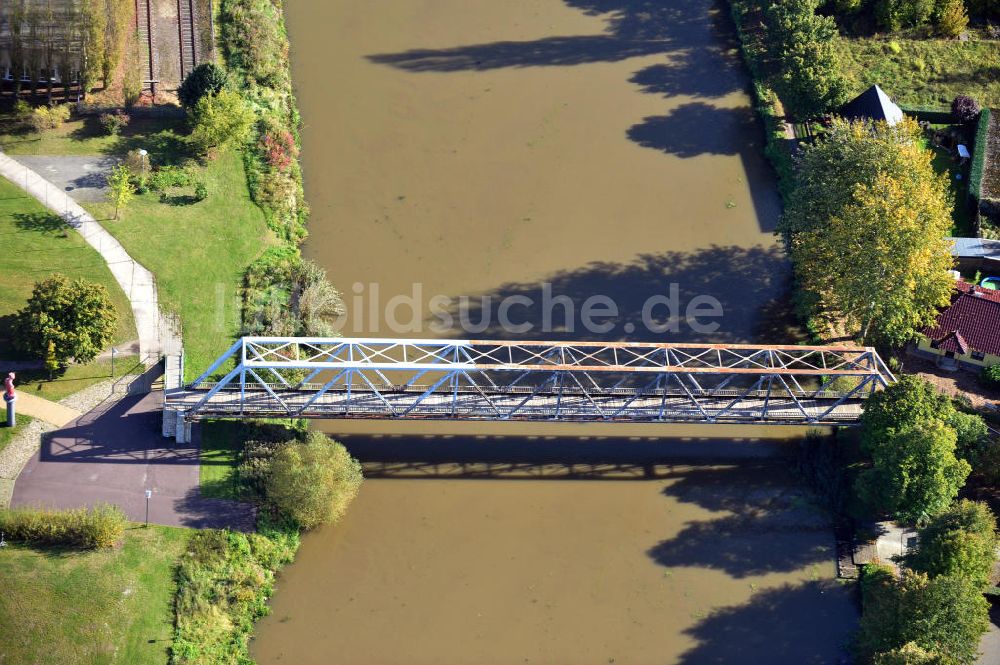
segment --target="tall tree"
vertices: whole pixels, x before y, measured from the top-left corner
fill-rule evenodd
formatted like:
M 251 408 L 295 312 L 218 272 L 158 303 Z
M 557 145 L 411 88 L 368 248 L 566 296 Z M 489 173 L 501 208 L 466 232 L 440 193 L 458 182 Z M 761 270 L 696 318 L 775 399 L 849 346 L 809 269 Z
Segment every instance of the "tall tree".
M 942 576 L 930 579 L 924 574 L 904 570 L 898 580 L 882 568 L 875 572 L 873 581 L 863 581 L 863 612 L 856 644 L 864 662 L 888 663 L 897 662 L 918 663 L 925 662 L 940 665 L 971 665 L 977 659 L 979 640 L 989 627 L 988 603 L 977 585 L 970 580 L 955 576 Z M 904 648 L 925 660 L 892 660 L 885 657 Z M 905 646 L 911 643 L 920 649 Z M 932 653 L 937 659 L 928 658 Z
M 833 109 L 845 100 L 846 87 L 837 69 L 836 40 L 839 34 L 834 18 L 817 15 L 820 0 L 776 0 L 767 8 L 765 25 L 768 59 L 777 66 L 773 85 L 788 115 L 797 120 L 808 120 Z
M 15 316 L 15 341 L 22 350 L 38 358 L 47 359 L 52 356 L 62 365 L 72 359 L 85 363 L 93 360 L 112 339 L 117 324 L 117 314 L 106 288 L 102 285 L 82 279 L 72 281 L 62 274 L 56 274 L 36 284 L 25 308 Z
M 893 429 L 877 440 L 869 441 L 866 450 L 872 457 L 872 466 L 858 475 L 855 491 L 873 512 L 885 512 L 898 519 L 911 523 L 926 517 L 936 515 L 949 507 L 971 471 L 969 463 L 956 457 L 956 433 L 938 418 L 917 421 L 899 429 Z
M 782 226 L 802 289 L 814 294 L 826 313 L 844 322 L 866 341 L 897 345 L 914 338 L 918 330 L 934 321 L 939 308 L 948 303 L 954 285 L 947 272 L 953 264 L 946 238 L 952 222 L 947 180 L 933 171 L 931 154 L 918 143 L 919 127 L 908 118 L 893 128 L 881 123 L 835 121 L 827 137 L 805 151 L 801 164 L 801 185 L 793 193 Z

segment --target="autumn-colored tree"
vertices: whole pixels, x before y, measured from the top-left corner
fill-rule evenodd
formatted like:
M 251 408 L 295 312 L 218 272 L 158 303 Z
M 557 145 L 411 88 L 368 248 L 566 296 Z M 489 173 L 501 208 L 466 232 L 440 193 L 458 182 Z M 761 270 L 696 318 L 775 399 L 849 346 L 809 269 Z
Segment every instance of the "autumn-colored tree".
M 937 31 L 941 36 L 951 38 L 957 37 L 967 28 L 969 21 L 969 17 L 963 0 L 943 0 L 939 5 L 935 19 L 936 27 Z
M 934 321 L 939 308 L 948 303 L 954 285 L 947 271 L 953 264 L 946 238 L 952 222 L 950 196 L 946 179 L 936 174 L 931 164 L 932 155 L 919 144 L 919 126 L 908 118 L 894 128 L 881 123 L 835 121 L 827 137 L 805 151 L 801 167 L 801 186 L 794 191 L 782 226 L 802 289 L 815 295 L 825 312 L 840 320 L 866 341 L 898 345 L 912 339 L 919 330 Z

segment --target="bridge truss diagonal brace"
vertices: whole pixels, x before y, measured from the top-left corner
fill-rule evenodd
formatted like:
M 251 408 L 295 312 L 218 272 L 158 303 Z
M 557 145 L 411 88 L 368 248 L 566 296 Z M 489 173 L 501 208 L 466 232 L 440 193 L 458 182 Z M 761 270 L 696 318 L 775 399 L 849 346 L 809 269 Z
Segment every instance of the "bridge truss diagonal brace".
M 862 400 L 896 380 L 873 349 L 847 346 L 784 346 L 719 344 L 441 340 L 285 337 L 244 337 L 235 343 L 186 389 L 167 395 L 167 406 L 192 418 L 213 416 L 347 418 L 495 420 L 833 424 L 857 421 Z

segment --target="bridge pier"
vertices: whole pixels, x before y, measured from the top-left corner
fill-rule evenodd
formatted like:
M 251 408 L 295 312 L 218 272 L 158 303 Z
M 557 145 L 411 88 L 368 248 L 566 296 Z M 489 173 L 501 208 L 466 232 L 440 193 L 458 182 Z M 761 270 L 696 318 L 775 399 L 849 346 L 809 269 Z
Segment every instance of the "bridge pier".
M 179 444 L 190 443 L 192 434 L 192 422 L 185 420 L 185 412 L 180 410 L 168 408 L 164 408 L 163 412 L 162 429 L 162 434 L 164 438 L 174 438 L 175 442 Z

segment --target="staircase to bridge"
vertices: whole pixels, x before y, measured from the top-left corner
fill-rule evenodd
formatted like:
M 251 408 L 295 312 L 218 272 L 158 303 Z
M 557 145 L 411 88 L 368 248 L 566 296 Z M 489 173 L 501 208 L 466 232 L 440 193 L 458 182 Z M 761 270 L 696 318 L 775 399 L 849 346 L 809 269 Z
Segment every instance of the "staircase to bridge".
M 204 418 L 283 418 L 573 422 L 708 423 L 789 425 L 846 425 L 858 422 L 865 399 L 896 380 L 873 348 L 830 346 L 445 340 L 401 339 L 244 337 L 239 340 L 190 385 L 169 384 L 165 392 L 164 435 L 187 441 L 192 422 Z

